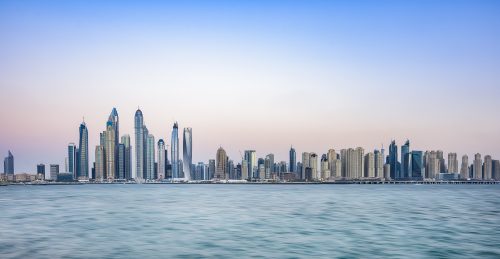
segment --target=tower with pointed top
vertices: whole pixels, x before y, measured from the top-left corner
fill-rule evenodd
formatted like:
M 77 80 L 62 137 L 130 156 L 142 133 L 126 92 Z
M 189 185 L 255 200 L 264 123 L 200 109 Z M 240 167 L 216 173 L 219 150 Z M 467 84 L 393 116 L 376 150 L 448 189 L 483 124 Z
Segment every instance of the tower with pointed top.
M 142 179 L 145 172 L 145 161 L 144 152 L 145 148 L 144 123 L 142 111 L 138 109 L 135 114 L 134 120 L 135 138 L 135 179 Z
M 179 161 L 179 146 L 178 129 L 178 125 L 176 121 L 173 126 L 171 141 L 171 153 L 172 173 L 172 178 L 180 178 L 182 177 L 180 172 Z
M 289 172 L 295 173 L 296 171 L 296 152 L 292 145 L 289 152 Z
M 86 126 L 86 124 L 83 120 L 79 128 L 79 139 L 78 160 L 78 171 L 77 173 L 78 179 L 88 179 L 89 177 L 89 167 L 88 146 L 88 130 Z

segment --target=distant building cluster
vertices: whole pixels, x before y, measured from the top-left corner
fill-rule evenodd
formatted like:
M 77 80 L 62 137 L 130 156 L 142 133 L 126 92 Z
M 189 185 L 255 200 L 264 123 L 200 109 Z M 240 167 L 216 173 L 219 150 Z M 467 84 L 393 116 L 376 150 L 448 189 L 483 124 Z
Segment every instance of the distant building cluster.
M 488 155 L 483 157 L 477 153 L 470 162 L 467 155 L 463 155 L 459 164 L 457 153 L 448 153 L 446 161 L 443 151 L 425 151 L 411 150 L 408 139 L 399 149 L 395 141 L 390 142 L 387 156 L 383 148 L 367 152 L 361 147 L 336 150 L 332 148 L 320 156 L 314 152 L 303 152 L 297 162 L 297 152 L 293 147 L 289 148 L 289 161 L 275 161 L 274 153 L 258 158 L 255 150 L 246 150 L 240 154 L 241 159 L 236 162 L 228 157 L 227 153 L 221 146 L 217 150 L 214 158 L 206 162 L 193 163 L 193 130 L 187 126 L 182 132 L 182 160 L 180 156 L 178 122 L 173 125 L 170 144 L 170 156 L 168 156 L 168 143 L 160 138 L 156 143 L 154 135 L 150 134 L 145 124 L 142 111 L 138 108 L 134 117 L 135 145 L 133 154 L 130 135 L 126 134 L 119 136 L 119 118 L 117 110 L 113 108 L 100 135 L 100 142 L 95 148 L 95 160 L 89 168 L 88 130 L 84 121 L 80 124 L 78 144 L 68 143 L 64 172 L 60 172 L 59 164 L 51 164 L 47 176 L 44 164 L 37 164 L 37 174 L 14 174 L 14 157 L 10 150 L 4 161 L 4 173 L 1 180 L 18 182 L 33 181 L 57 181 L 64 182 L 79 181 L 108 182 L 133 180 L 137 182 L 176 181 L 222 181 L 226 180 L 261 181 L 326 181 L 349 180 L 405 181 L 410 180 L 500 180 L 500 162 Z M 132 164 L 132 155 L 135 155 L 135 164 Z M 131 171 L 135 167 L 135 174 Z

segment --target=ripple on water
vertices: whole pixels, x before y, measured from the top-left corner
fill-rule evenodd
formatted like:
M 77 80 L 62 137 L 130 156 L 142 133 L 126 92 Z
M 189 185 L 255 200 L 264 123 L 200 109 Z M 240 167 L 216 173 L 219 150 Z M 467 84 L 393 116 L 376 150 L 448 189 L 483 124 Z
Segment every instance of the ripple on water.
M 244 257 L 267 258 L 271 257 L 300 258 L 318 257 L 327 258 L 472 258 L 500 258 L 500 186 L 415 186 L 306 185 L 90 185 L 75 186 L 9 186 L 0 188 L 0 197 L 10 197 L 0 199 L 0 254 L 2 258 L 87 258 L 92 257 L 109 258 L 164 257 L 191 258 L 208 257 L 227 258 Z

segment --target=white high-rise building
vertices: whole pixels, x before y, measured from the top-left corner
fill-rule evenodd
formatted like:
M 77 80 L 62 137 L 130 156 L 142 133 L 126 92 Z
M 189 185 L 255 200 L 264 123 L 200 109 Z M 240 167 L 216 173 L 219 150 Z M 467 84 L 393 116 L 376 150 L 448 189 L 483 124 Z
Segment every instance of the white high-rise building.
M 115 130 L 112 124 L 108 121 L 106 130 L 103 134 L 105 139 L 104 154 L 105 152 L 106 168 L 106 179 L 110 180 L 114 180 L 115 178 L 116 160 L 115 162 L 116 155 L 115 157 L 116 151 L 115 142 L 116 138 L 115 134 Z
M 105 150 L 103 146 L 99 145 L 97 145 L 95 151 L 95 176 L 94 176 L 96 181 L 100 181 L 104 180 L 106 167 Z
M 158 142 L 157 161 L 158 167 L 157 165 L 158 174 L 157 179 L 161 180 L 165 179 L 166 166 L 165 151 L 165 144 L 162 138 Z
M 383 169 L 384 171 L 384 157 L 383 153 L 378 151 L 379 150 L 375 150 L 374 153 L 375 171 L 375 177 L 380 178 L 384 178 L 384 174 Z
M 364 167 L 365 173 L 364 177 L 373 178 L 377 177 L 376 176 L 375 171 L 375 154 L 370 152 L 365 155 Z
M 483 173 L 483 179 L 486 180 L 491 180 L 492 178 L 492 159 L 490 155 L 486 155 L 484 158 Z
M 144 123 L 142 111 L 138 109 L 135 114 L 134 122 L 135 134 L 135 179 L 142 179 L 145 174 L 145 148 Z
M 146 167 L 147 165 L 146 172 L 146 179 L 150 180 L 155 179 L 155 140 L 153 135 L 148 133 L 147 137 L 146 146 Z
M 457 154 L 455 153 L 449 153 L 448 156 L 448 173 L 458 173 L 458 163 Z
M 473 163 L 473 179 L 483 179 L 482 174 L 482 163 L 481 154 L 477 153 L 475 156 Z
M 191 174 L 193 173 L 191 168 L 192 164 L 192 129 L 188 127 L 189 128 L 184 128 L 183 133 L 183 168 L 184 176 L 187 180 L 191 179 Z

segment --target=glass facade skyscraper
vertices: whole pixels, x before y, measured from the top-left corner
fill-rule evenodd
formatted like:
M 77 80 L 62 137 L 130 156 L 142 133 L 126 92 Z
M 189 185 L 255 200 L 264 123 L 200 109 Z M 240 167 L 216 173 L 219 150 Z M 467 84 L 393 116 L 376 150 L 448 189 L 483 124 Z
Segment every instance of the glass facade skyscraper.
M 8 154 L 8 155 L 4 160 L 4 174 L 9 174 L 13 175 L 14 173 L 14 157 L 9 149 Z
M 192 129 L 190 128 L 184 128 L 183 133 L 183 167 L 184 177 L 188 180 L 192 178 L 193 173 L 191 169 L 192 165 Z
M 393 140 L 390 145 L 389 148 L 389 155 L 390 173 L 390 177 L 391 179 L 395 179 L 399 177 L 399 168 L 400 168 L 398 160 L 398 148 L 395 141 Z
M 411 154 L 411 169 L 408 178 L 419 180 L 423 178 L 424 176 L 424 171 L 423 173 L 424 168 L 423 161 L 423 152 L 421 151 L 412 151 Z
M 135 136 L 135 178 L 139 179 L 143 178 L 145 166 L 145 159 L 144 154 L 145 146 L 144 139 L 145 141 L 144 130 L 144 123 L 142 111 L 138 109 L 135 114 L 134 122 Z
M 147 162 L 146 175 L 145 179 L 151 180 L 155 179 L 155 142 L 154 137 L 151 133 L 147 135 L 146 148 L 146 160 Z
M 72 175 L 73 179 L 77 179 L 76 170 L 76 162 L 77 158 L 76 153 L 76 146 L 74 143 L 70 143 L 68 146 L 68 169 L 67 173 L 69 173 Z
M 410 172 L 410 158 L 411 160 L 410 151 L 410 143 L 408 139 L 403 146 L 401 148 L 401 170 L 400 174 L 398 178 L 409 178 Z
M 296 152 L 294 148 L 292 147 L 291 146 L 289 153 L 289 172 L 291 172 L 295 173 L 296 171 Z
M 173 127 L 171 141 L 171 153 L 172 173 L 172 178 L 180 178 L 182 177 L 180 173 L 179 162 L 179 147 L 178 130 L 178 126 L 177 122 L 175 122 Z
M 89 162 L 88 141 L 88 130 L 86 126 L 85 122 L 82 122 L 79 129 L 79 148 L 78 171 L 77 173 L 78 179 L 88 179 L 89 177 Z

